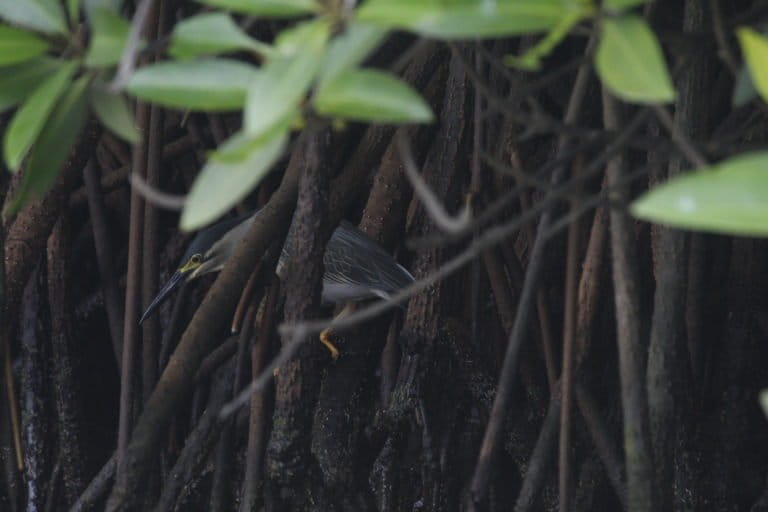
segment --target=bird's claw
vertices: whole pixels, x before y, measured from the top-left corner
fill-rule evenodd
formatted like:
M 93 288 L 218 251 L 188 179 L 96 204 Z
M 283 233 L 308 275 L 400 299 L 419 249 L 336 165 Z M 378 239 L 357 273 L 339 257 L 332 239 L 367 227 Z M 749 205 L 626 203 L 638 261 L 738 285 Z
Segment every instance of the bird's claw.
M 333 360 L 336 361 L 340 354 L 339 350 L 336 347 L 330 340 L 330 329 L 325 329 L 320 334 L 320 340 L 323 345 L 328 349 Z

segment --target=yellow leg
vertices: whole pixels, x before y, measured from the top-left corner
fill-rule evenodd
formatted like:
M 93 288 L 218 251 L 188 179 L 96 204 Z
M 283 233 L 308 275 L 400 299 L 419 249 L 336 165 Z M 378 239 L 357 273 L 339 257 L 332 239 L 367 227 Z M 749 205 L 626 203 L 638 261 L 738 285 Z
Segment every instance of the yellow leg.
M 320 340 L 323 345 L 330 351 L 332 357 L 335 361 L 339 356 L 339 350 L 335 346 L 330 340 L 331 330 L 329 329 L 324 329 L 320 334 Z
M 340 352 L 332 342 L 330 338 L 332 333 L 332 328 L 327 328 L 320 333 L 320 342 L 331 352 L 331 356 L 335 361 L 339 356 Z M 334 321 L 341 319 L 354 311 L 354 303 L 349 303 L 334 317 Z

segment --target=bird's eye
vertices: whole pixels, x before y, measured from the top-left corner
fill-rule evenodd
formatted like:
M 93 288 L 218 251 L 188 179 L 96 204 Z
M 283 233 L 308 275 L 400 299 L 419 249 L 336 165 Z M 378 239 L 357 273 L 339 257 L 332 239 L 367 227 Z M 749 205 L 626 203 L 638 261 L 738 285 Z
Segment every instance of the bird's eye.
M 202 258 L 201 254 L 195 254 L 191 257 L 190 262 L 194 265 L 198 265 L 201 263 L 202 259 Z

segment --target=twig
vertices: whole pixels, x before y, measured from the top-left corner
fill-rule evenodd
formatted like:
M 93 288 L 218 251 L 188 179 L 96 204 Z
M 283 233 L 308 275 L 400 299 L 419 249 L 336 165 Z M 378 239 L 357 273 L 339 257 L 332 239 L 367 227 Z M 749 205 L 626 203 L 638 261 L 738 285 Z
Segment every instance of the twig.
M 461 212 L 455 218 L 449 215 L 439 200 L 419 174 L 409 144 L 402 131 L 398 131 L 396 137 L 405 172 L 416 194 L 422 202 L 426 211 L 436 226 L 444 232 L 451 234 L 456 234 L 461 232 L 469 226 L 471 219 L 471 208 L 466 204 Z
M 223 423 L 219 429 L 218 442 L 214 459 L 214 472 L 209 501 L 209 510 L 214 511 L 231 510 L 230 499 L 233 459 L 231 455 L 234 448 L 234 417 L 231 420 Z M 257 307 L 257 303 L 249 301 L 244 320 L 245 324 L 244 328 L 238 337 L 238 346 L 235 367 L 235 374 L 234 381 L 228 391 L 230 397 L 241 388 L 246 371 L 246 363 L 249 358 L 253 335 Z
M 8 290 L 6 278 L 6 249 L 5 245 L 6 237 L 6 232 L 2 217 L 0 216 L 0 322 L 7 327 L 0 329 L 0 355 L 2 359 L 9 423 L 13 440 L 14 453 L 16 461 L 16 467 L 19 472 L 23 471 L 23 460 L 19 416 L 18 406 L 11 360 L 10 338 L 7 303 Z M 6 175 L 0 178 L 0 204 L 4 203 L 9 183 Z M 13 477 L 9 474 L 8 479 Z
M 706 168 L 709 164 L 697 149 L 693 145 L 688 138 L 680 129 L 672 118 L 668 111 L 663 107 L 655 104 L 652 108 L 658 118 L 670 134 L 673 141 L 680 150 L 693 165 L 698 168 Z
M 486 152 L 482 152 L 481 157 L 485 163 L 497 172 L 514 177 L 520 186 L 525 186 L 539 189 L 545 191 L 550 188 L 550 184 L 546 181 L 530 175 L 526 173 L 522 169 L 515 165 L 507 166 L 497 160 L 491 155 Z M 543 174 L 540 171 L 537 175 Z
M 559 454 L 559 504 L 560 512 L 568 512 L 570 499 L 570 467 L 569 458 L 571 447 L 570 441 L 572 402 L 574 378 L 574 347 L 576 335 L 576 319 L 578 283 L 579 243 L 579 222 L 577 218 L 571 223 L 568 233 L 568 245 L 566 261 L 565 305 L 563 334 L 562 369 L 561 379 L 562 389 L 562 407 L 560 421 Z M 578 208 L 578 200 L 572 200 L 571 209 Z
M 514 508 L 515 512 L 525 512 L 531 509 L 552 460 L 557 437 L 561 403 L 558 388 L 556 387 L 545 416 L 541 430 L 535 446 Z
M 118 168 L 109 170 L 104 168 L 105 173 L 101 178 L 101 187 L 104 192 L 109 192 L 123 185 L 128 178 L 130 173 L 130 165 L 125 165 Z M 184 135 L 171 142 L 167 143 L 163 149 L 163 162 L 168 161 L 195 148 L 197 142 L 189 135 Z M 74 191 L 71 195 L 69 201 L 69 206 L 72 207 L 80 204 L 86 201 L 87 197 L 87 189 L 83 187 Z
M 616 317 L 624 429 L 624 440 L 628 487 L 627 505 L 630 511 L 654 511 L 654 474 L 648 432 L 648 407 L 644 384 L 640 324 L 639 286 L 636 274 L 633 222 L 626 213 L 612 210 L 610 214 L 610 224 L 612 263 Z M 613 130 L 621 125 L 617 103 L 603 87 L 603 114 L 605 126 Z M 620 153 L 609 163 L 606 172 L 609 187 L 619 184 L 624 164 Z M 627 189 L 617 188 L 611 191 L 611 197 L 619 201 L 626 200 Z
M 249 278 L 243 291 L 234 313 L 230 329 L 230 333 L 234 334 L 240 332 L 243 320 L 252 301 L 258 279 L 258 275 L 261 267 L 261 261 Z
M 709 0 L 709 8 L 712 19 L 714 32 L 718 47 L 718 55 L 723 61 L 728 68 L 734 75 L 738 73 L 738 66 L 727 40 L 722 13 L 719 0 Z
M 558 378 L 558 369 L 556 363 L 554 345 L 552 331 L 550 324 L 549 304 L 546 295 L 545 290 L 538 290 L 536 296 L 536 306 L 540 329 L 540 341 L 542 353 L 544 359 L 548 385 L 550 394 L 554 393 L 554 389 Z M 522 194 L 520 198 L 520 204 L 523 212 L 531 210 L 530 200 L 527 194 Z M 535 240 L 536 236 L 530 223 L 525 226 L 525 233 L 529 241 Z M 510 155 L 513 166 L 520 168 L 522 165 L 516 152 L 512 151 Z
M 122 362 L 120 355 L 122 354 L 123 318 L 124 313 L 114 266 L 113 252 L 110 240 L 105 207 L 96 166 L 92 159 L 86 166 L 84 170 L 84 178 L 94 239 L 98 267 L 103 289 L 104 297 L 113 349 L 118 367 L 120 370 Z
M 266 421 L 269 414 L 265 411 L 266 393 L 256 393 L 251 398 L 245 476 L 243 480 L 240 507 L 240 512 L 249 512 L 254 509 L 257 499 L 257 494 L 260 484 L 266 434 Z M 269 352 L 273 337 L 275 313 L 279 296 L 279 280 L 274 280 L 263 302 L 261 311 L 256 320 L 260 324 L 256 342 L 253 346 L 251 356 L 251 375 L 259 375 L 262 371 Z
M 157 220 L 158 214 L 157 210 L 151 202 L 144 202 L 144 211 L 142 273 L 142 310 L 150 305 L 158 289 L 159 271 L 158 261 L 160 252 Z M 142 401 L 146 401 L 154 388 L 158 373 L 158 355 L 160 347 L 159 326 L 159 318 L 155 315 L 146 319 L 142 326 Z M 159 107 L 153 105 L 150 110 L 149 132 L 148 136 L 146 174 L 147 183 L 151 188 L 159 185 L 163 142 L 163 133 L 164 111 Z M 158 8 L 160 12 L 158 23 L 158 28 L 163 22 L 164 1 L 160 0 Z
M 521 217 L 521 222 L 527 222 L 536 216 L 542 208 L 548 208 L 548 199 L 557 200 L 565 197 L 578 187 L 580 187 L 596 174 L 603 171 L 606 163 L 619 151 L 623 150 L 635 132 L 643 126 L 650 111 L 645 109 L 637 112 L 635 116 L 617 135 L 614 140 L 605 147 L 598 156 L 585 167 L 579 176 L 558 187 L 548 187 L 547 200 L 543 201 L 524 213 Z M 462 235 L 467 235 L 473 230 L 499 217 L 509 206 L 509 202 L 522 193 L 521 187 L 515 187 L 488 205 L 484 211 L 476 216 L 470 226 L 450 241 L 457 239 Z M 570 161 L 562 157 L 571 153 L 569 148 L 565 148 L 554 157 L 553 163 L 545 164 L 537 176 L 556 169 Z M 409 248 L 421 248 L 445 243 L 448 240 L 444 237 L 424 237 L 416 241 L 409 242 Z
M 17 396 L 15 390 L 15 386 L 11 361 L 10 344 L 6 342 L 4 348 L 4 373 L 9 413 L 16 459 L 16 467 L 19 472 L 24 471 L 23 453 Z
M 127 83 L 135 67 L 141 43 L 141 36 L 147 22 L 153 2 L 153 0 L 142 0 L 140 4 L 136 8 L 128 36 L 115 77 L 110 85 L 111 91 L 121 91 Z
M 594 399 L 581 382 L 577 379 L 575 383 L 575 396 L 581 415 L 584 419 L 598 454 L 605 467 L 609 479 L 619 500 L 622 504 L 625 511 L 627 507 L 626 486 L 623 474 L 622 458 L 616 448 L 607 428 L 599 414 L 599 409 Z
M 135 353 L 138 342 L 139 328 L 138 321 L 141 296 L 141 261 L 143 240 L 142 233 L 143 229 L 144 205 L 139 194 L 134 191 L 131 195 L 130 210 L 130 221 L 128 251 L 128 266 L 126 280 L 126 286 L 122 362 L 117 454 L 118 468 L 118 481 L 122 476 L 124 455 L 127 447 L 133 423 L 132 416 L 134 375 L 136 358 Z M 133 173 L 142 176 L 146 173 L 147 153 L 146 137 L 148 133 L 150 108 L 146 103 L 139 103 L 136 108 L 136 122 L 141 134 L 141 140 L 133 148 Z M 144 4 L 148 4 L 150 0 L 144 0 Z
M 129 174 L 129 180 L 134 191 L 149 203 L 158 207 L 174 211 L 179 211 L 184 207 L 186 199 L 186 195 L 181 195 L 169 194 L 161 191 L 151 185 L 135 172 Z
M 167 363 L 175 346 L 174 344 L 177 340 L 182 323 L 182 318 L 188 298 L 190 294 L 190 283 L 184 283 L 181 286 L 175 298 L 168 322 L 165 326 L 163 333 L 159 354 L 159 368 L 164 369 Z

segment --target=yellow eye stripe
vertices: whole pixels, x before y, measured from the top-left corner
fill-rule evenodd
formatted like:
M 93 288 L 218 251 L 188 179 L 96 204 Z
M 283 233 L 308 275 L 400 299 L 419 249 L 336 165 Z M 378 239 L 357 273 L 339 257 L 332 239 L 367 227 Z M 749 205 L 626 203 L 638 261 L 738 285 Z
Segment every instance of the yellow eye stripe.
M 189 260 L 189 261 L 179 268 L 180 273 L 185 273 L 193 271 L 201 265 L 202 259 L 201 254 L 194 254 Z

